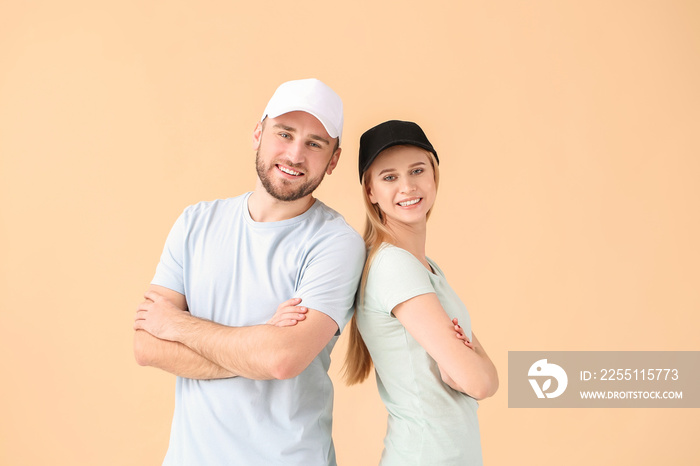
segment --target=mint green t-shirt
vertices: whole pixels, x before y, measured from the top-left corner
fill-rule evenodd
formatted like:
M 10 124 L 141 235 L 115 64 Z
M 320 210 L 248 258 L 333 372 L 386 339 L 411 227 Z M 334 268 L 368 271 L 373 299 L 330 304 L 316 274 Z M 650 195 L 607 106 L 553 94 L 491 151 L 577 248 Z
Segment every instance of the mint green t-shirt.
M 471 338 L 471 322 L 467 309 L 447 282 L 443 273 L 435 263 L 428 259 L 435 274 L 427 270 L 418 259 L 406 250 L 384 243 L 376 254 L 368 274 L 363 303 L 357 311 L 357 325 L 371 355 L 375 368 L 379 392 L 388 412 L 388 426 L 380 466 L 481 465 L 482 459 L 476 400 L 448 386 L 442 381 L 437 364 L 391 313 L 395 306 L 413 297 L 428 293 L 436 293 L 443 308 L 451 319 L 457 317 L 466 335 Z

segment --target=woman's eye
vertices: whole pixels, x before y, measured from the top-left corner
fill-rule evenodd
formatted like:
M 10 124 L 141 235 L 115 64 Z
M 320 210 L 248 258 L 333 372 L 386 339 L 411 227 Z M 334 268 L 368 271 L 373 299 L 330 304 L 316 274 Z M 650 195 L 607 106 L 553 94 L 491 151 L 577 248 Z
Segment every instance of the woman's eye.
M 386 181 L 394 181 L 396 178 L 396 176 L 394 175 L 388 175 L 383 178 Z
M 416 169 L 412 171 L 412 174 L 419 174 L 423 173 L 424 169 L 420 168 L 418 169 Z

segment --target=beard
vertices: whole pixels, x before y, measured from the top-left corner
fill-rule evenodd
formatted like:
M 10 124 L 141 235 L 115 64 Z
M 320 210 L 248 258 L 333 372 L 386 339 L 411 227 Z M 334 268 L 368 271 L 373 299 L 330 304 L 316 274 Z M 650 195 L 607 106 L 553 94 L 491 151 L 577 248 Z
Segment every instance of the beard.
M 280 185 L 276 186 L 271 178 L 268 174 L 272 169 L 276 169 L 274 164 L 266 167 L 260 159 L 259 153 L 256 153 L 256 168 L 257 174 L 265 190 L 274 198 L 281 201 L 294 201 L 302 198 L 312 193 L 321 183 L 325 175 L 325 171 L 317 178 L 308 179 L 306 182 L 298 185 L 290 183 L 288 180 L 279 179 Z M 287 163 L 285 164 L 293 168 L 301 168 L 297 165 Z

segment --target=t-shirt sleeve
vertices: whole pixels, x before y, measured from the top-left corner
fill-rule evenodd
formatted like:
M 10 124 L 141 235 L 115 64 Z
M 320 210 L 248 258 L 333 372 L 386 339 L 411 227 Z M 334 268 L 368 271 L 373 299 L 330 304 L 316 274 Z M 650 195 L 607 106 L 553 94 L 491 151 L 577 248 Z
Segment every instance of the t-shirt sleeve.
M 381 249 L 375 257 L 369 271 L 365 292 L 365 301 L 372 300 L 376 305 L 371 308 L 390 314 L 397 305 L 422 294 L 435 293 L 435 290 L 430 280 L 429 273 L 421 263 L 408 251 L 396 247 L 388 246 Z
M 351 318 L 353 310 L 355 297 L 365 260 L 365 246 L 363 241 L 356 232 L 348 232 L 338 236 L 334 236 L 316 246 L 318 252 L 313 255 L 306 266 L 295 296 L 302 299 L 301 305 L 324 313 L 333 319 L 338 325 L 338 335 Z
M 168 236 L 154 277 L 150 284 L 162 286 L 168 288 L 184 295 L 185 294 L 183 264 L 184 260 L 184 242 L 186 215 L 186 210 L 178 218 L 172 228 Z

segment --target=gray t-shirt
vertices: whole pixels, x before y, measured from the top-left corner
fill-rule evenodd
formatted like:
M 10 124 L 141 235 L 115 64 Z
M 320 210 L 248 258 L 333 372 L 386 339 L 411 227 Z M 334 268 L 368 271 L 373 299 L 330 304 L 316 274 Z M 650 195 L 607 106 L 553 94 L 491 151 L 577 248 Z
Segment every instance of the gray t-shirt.
M 279 304 L 292 297 L 302 298 L 302 305 L 323 312 L 336 321 L 340 332 L 351 316 L 354 296 L 364 262 L 365 250 L 363 241 L 338 213 L 318 201 L 301 216 L 278 222 L 254 222 L 246 206 L 250 193 L 234 198 L 200 203 L 187 208 L 175 223 L 169 235 L 152 283 L 166 287 L 185 295 L 191 315 L 231 326 L 247 326 L 263 324 L 274 314 Z M 327 373 L 336 335 L 300 376 L 291 379 L 258 381 L 240 377 L 217 380 L 197 380 L 177 377 L 176 400 L 169 447 L 164 465 L 283 465 L 324 466 L 336 464 L 331 432 L 333 389 Z
M 432 465 L 449 466 L 482 465 L 482 459 L 477 412 L 478 404 L 476 400 L 451 388 L 442 381 L 437 364 L 394 316 L 392 311 L 396 305 L 423 294 L 436 293 L 443 308 L 451 319 L 457 317 L 466 335 L 471 338 L 471 323 L 468 311 L 447 282 L 443 273 L 435 263 L 428 259 L 435 274 L 426 269 L 419 260 L 406 250 L 384 243 L 375 256 L 368 275 L 363 302 L 357 312 L 358 328 L 370 352 L 375 368 L 379 392 L 388 412 L 388 426 L 381 462 L 381 466 L 419 466 Z

